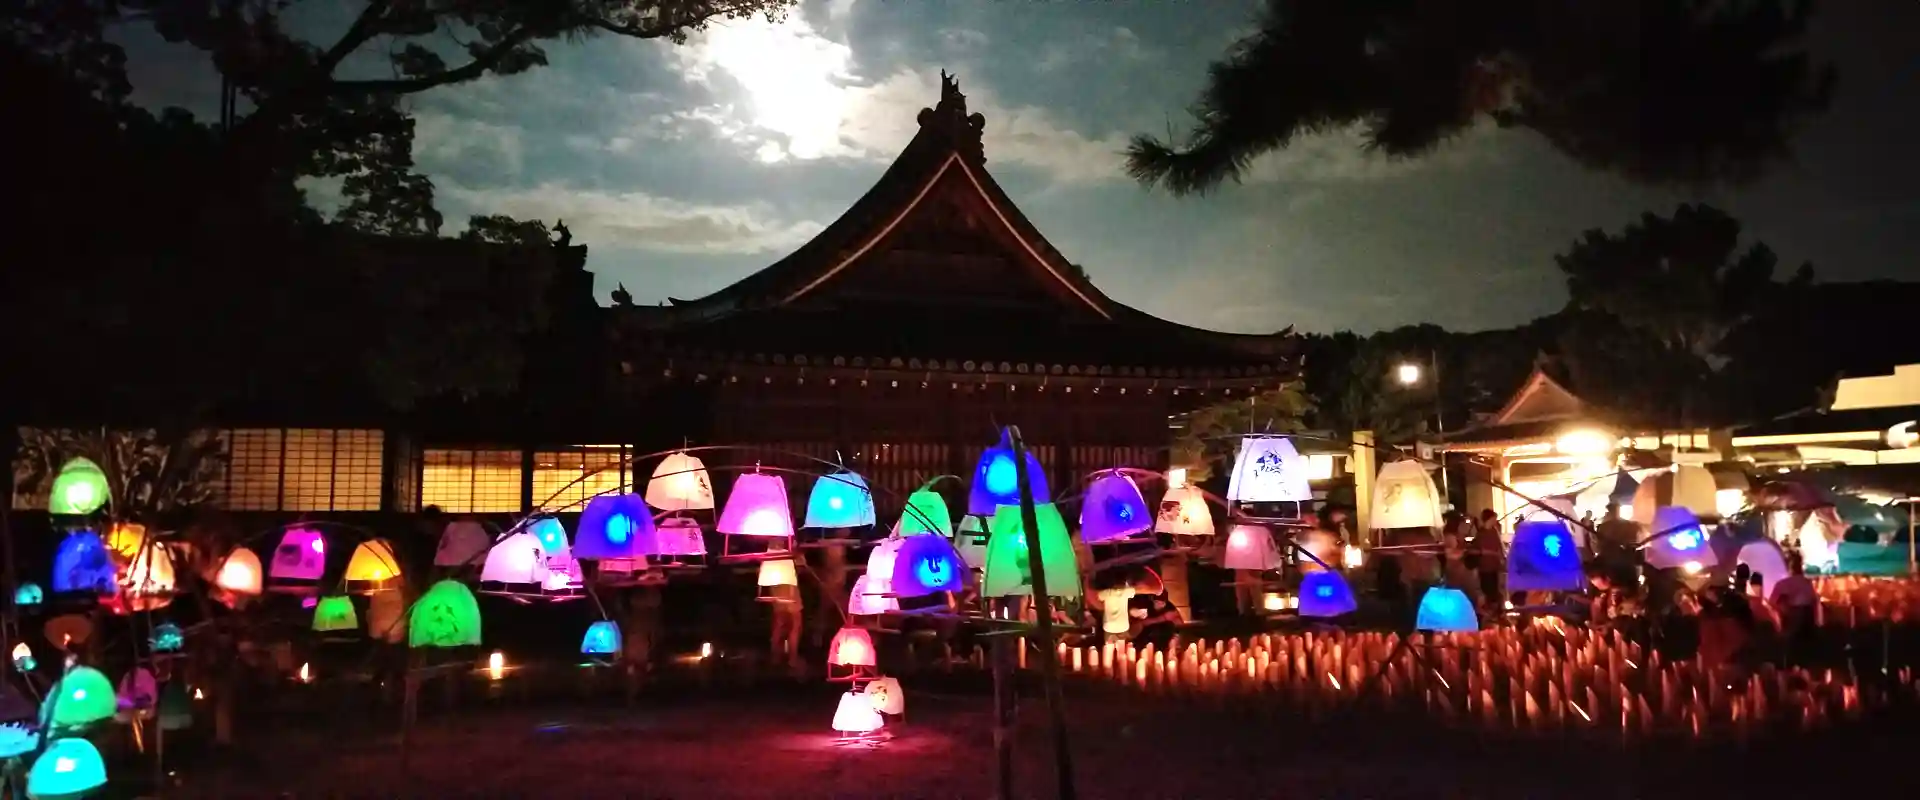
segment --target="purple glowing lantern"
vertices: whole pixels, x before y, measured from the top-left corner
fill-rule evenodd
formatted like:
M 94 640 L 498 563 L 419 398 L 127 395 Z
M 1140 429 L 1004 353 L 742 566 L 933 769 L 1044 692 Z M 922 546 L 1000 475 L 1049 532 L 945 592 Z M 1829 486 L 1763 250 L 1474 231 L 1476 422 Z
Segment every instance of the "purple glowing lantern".
M 286 531 L 275 550 L 268 571 L 268 587 L 275 591 L 299 593 L 315 589 L 325 573 L 327 561 L 327 541 L 321 532 L 313 528 L 299 527 Z
M 1004 432 L 999 443 L 985 451 L 977 465 L 970 489 L 967 514 L 989 517 L 993 516 L 1000 506 L 1020 504 L 1017 467 L 1014 450 Z M 1044 471 L 1030 449 L 1025 455 L 1026 468 L 1034 502 L 1040 504 L 1052 502 Z
M 579 519 L 572 551 L 573 558 L 594 560 L 639 558 L 647 554 L 643 548 L 656 537 L 651 512 L 638 494 L 601 495 L 588 502 Z
M 919 597 L 940 592 L 955 592 L 963 590 L 967 567 L 960 555 L 949 541 L 942 536 L 903 536 L 893 558 L 891 573 L 891 590 L 895 596 L 908 598 Z
M 1143 494 L 1132 479 L 1117 470 L 1104 473 L 1091 484 L 1082 505 L 1080 520 L 1080 538 L 1088 544 L 1107 542 L 1149 532 L 1153 526 L 1155 515 L 1149 508 Z
M 784 482 L 776 475 L 760 473 L 747 473 L 739 476 L 734 483 L 718 522 L 717 529 L 724 534 L 748 536 L 791 538 L 794 534 L 794 527 Z

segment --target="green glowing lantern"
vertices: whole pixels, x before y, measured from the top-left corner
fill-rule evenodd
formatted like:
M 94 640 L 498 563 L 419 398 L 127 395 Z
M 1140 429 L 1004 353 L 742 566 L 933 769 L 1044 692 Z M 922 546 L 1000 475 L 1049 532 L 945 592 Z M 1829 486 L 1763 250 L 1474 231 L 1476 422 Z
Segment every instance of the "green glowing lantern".
M 100 753 L 92 743 L 82 738 L 56 739 L 40 756 L 29 771 L 27 781 L 27 796 L 32 800 L 56 800 L 60 798 L 79 798 L 106 785 L 105 767 Z
M 85 458 L 74 458 L 66 463 L 55 478 L 49 497 L 49 513 L 64 515 L 85 515 L 94 513 L 109 500 L 109 490 L 106 476 L 99 466 Z
M 149 641 L 151 650 L 156 653 L 168 653 L 177 652 L 184 647 L 184 636 L 182 630 L 173 622 L 164 622 L 155 626 Z
M 343 595 L 322 597 L 316 604 L 311 628 L 317 632 L 357 631 L 359 627 L 359 622 L 356 609 L 350 597 Z
M 112 717 L 116 710 L 116 694 L 112 683 L 98 670 L 85 666 L 76 666 L 66 673 L 49 693 L 42 705 L 42 718 L 50 721 L 55 727 L 75 727 L 88 725 Z
M 414 604 L 409 616 L 409 643 L 411 647 L 456 647 L 481 644 L 481 616 L 477 602 L 472 593 L 464 584 L 451 580 L 443 580 L 436 583 Z
M 924 487 L 909 496 L 898 526 L 898 535 L 909 536 L 930 533 L 936 533 L 952 538 L 953 528 L 948 505 L 943 496 L 928 488 Z
M 991 597 L 1031 596 L 1033 592 L 1028 546 L 1019 505 L 1001 505 L 989 521 L 990 536 L 988 542 L 982 595 Z M 1057 507 L 1050 503 L 1034 505 L 1049 595 L 1075 599 L 1083 593 L 1072 539 Z

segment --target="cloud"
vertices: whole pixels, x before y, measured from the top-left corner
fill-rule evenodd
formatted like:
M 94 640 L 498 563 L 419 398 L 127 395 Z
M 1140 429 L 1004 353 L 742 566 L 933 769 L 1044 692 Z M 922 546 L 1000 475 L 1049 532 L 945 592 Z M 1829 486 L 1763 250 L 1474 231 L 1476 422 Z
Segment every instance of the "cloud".
M 1431 152 L 1416 157 L 1390 158 L 1368 151 L 1364 138 L 1358 129 L 1298 137 L 1285 149 L 1274 151 L 1256 160 L 1241 180 L 1247 183 L 1285 182 L 1294 181 L 1322 183 L 1376 181 L 1397 178 L 1425 169 L 1462 167 L 1498 158 L 1493 129 L 1482 126 L 1441 145 Z
M 940 89 L 937 70 L 902 69 L 874 81 L 853 74 L 851 49 L 820 34 L 799 16 L 791 16 L 777 24 L 758 19 L 718 23 L 669 55 L 672 63 L 690 83 L 706 88 L 718 101 L 667 115 L 663 121 L 706 128 L 767 164 L 787 160 L 846 159 L 891 162 L 917 131 L 916 111 L 938 100 Z M 986 145 L 990 160 L 1034 168 L 1063 183 L 1120 179 L 1124 137 L 1116 132 L 1096 137 L 1073 130 L 1048 111 L 1035 106 L 1003 106 L 989 88 L 975 83 L 967 88 L 969 108 L 987 116 Z M 1136 41 L 1128 31 L 1112 41 Z
M 432 111 L 418 111 L 413 114 L 415 122 L 414 156 L 423 164 L 486 163 L 489 169 L 509 177 L 519 175 L 523 162 L 523 149 L 520 129 L 516 126 L 491 123 Z
M 939 36 L 941 42 L 947 49 L 960 52 L 975 52 L 983 49 L 988 45 L 990 40 L 987 34 L 978 30 L 963 28 L 951 28 L 940 31 Z
M 475 189 L 455 184 L 440 186 L 439 196 L 474 213 L 498 213 L 524 219 L 564 220 L 585 242 L 616 247 L 689 254 L 754 254 L 787 252 L 815 236 L 825 226 L 813 221 L 783 220 L 765 204 L 723 205 L 692 204 L 639 191 L 620 192 L 583 190 L 549 182 L 530 188 Z
M 1144 46 L 1135 32 L 1129 28 L 1121 26 L 1099 33 L 1091 33 L 1062 42 L 1052 42 L 1042 48 L 1034 67 L 1036 71 L 1044 73 L 1054 72 L 1073 65 L 1095 62 L 1137 61 L 1153 57 L 1155 53 Z

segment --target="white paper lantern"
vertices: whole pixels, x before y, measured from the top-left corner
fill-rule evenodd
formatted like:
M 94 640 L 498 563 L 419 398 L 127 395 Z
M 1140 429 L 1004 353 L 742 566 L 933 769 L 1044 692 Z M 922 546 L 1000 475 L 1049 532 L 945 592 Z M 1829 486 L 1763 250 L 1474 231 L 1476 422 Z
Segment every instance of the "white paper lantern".
M 1156 532 L 1185 536 L 1212 536 L 1215 532 L 1214 524 L 1205 496 L 1197 486 L 1185 485 L 1169 489 L 1161 503 L 1154 528 Z
M 1438 528 L 1442 525 L 1440 494 L 1422 462 L 1408 459 L 1385 465 L 1377 475 L 1373 498 L 1372 529 L 1409 528 Z
M 433 563 L 439 567 L 463 567 L 483 563 L 492 544 L 492 537 L 484 527 L 477 522 L 464 520 L 449 523 L 444 529 L 438 542 Z
M 882 677 L 867 684 L 864 690 L 875 710 L 883 714 L 898 716 L 904 713 L 904 692 L 896 678 L 890 677 Z
M 898 610 L 899 606 L 896 598 L 885 596 L 888 592 L 882 580 L 882 587 L 875 589 L 873 575 L 863 575 L 855 580 L 849 598 L 848 613 L 854 615 L 876 615 Z
M 522 530 L 507 537 L 489 550 L 482 570 L 481 579 L 488 582 L 541 585 L 548 579 L 547 561 L 537 537 L 529 531 Z
M 884 725 L 884 720 L 875 708 L 873 703 L 866 694 L 852 691 L 843 694 L 833 719 L 832 727 L 837 732 L 847 735 L 861 735 L 870 734 L 880 730 Z
M 1255 437 L 1241 440 L 1231 475 L 1227 498 L 1229 502 L 1265 503 L 1276 502 L 1305 502 L 1314 499 L 1309 483 L 1310 466 L 1307 458 L 1300 455 L 1290 440 L 1284 437 Z
M 682 452 L 669 454 L 656 468 L 647 485 L 645 499 L 648 505 L 661 510 L 673 512 L 714 509 L 713 492 L 707 470 L 700 459 Z
M 1711 472 L 1704 467 L 1690 464 L 1677 464 L 1667 471 L 1654 473 L 1643 480 L 1635 491 L 1631 505 L 1633 520 L 1645 526 L 1654 526 L 1657 509 L 1664 507 L 1684 508 L 1701 518 L 1718 518 L 1717 484 Z

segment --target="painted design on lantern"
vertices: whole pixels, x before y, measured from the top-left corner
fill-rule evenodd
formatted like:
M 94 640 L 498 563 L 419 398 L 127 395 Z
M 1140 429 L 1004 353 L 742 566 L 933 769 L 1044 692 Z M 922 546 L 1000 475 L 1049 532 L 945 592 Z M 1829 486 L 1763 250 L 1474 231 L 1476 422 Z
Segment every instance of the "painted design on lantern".
M 952 572 L 948 561 L 940 558 L 926 558 L 917 560 L 916 575 L 922 584 L 928 586 L 944 586 L 952 579 Z
M 1542 539 L 1542 546 L 1549 557 L 1557 559 L 1561 556 L 1563 545 L 1562 537 L 1556 534 L 1549 534 Z
M 269 578 L 286 580 L 318 581 L 323 575 L 326 563 L 326 542 L 321 533 L 313 529 L 297 528 L 288 531 L 282 538 L 275 550 L 269 573 Z
M 481 618 L 477 602 L 472 593 L 463 585 L 453 580 L 442 580 L 431 587 L 414 606 L 409 616 L 410 647 L 454 647 L 479 644 L 481 640 Z
M 184 645 L 184 638 L 182 630 L 175 624 L 171 622 L 164 622 L 154 627 L 150 642 L 151 649 L 157 653 L 165 653 L 176 652 L 182 649 Z
M 1334 586 L 1324 584 L 1315 588 L 1314 592 L 1315 596 L 1324 599 L 1330 599 L 1334 593 Z

